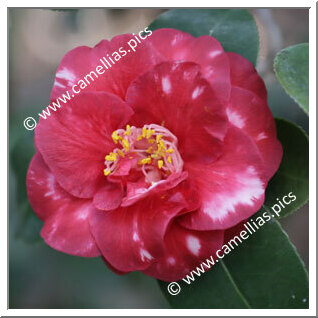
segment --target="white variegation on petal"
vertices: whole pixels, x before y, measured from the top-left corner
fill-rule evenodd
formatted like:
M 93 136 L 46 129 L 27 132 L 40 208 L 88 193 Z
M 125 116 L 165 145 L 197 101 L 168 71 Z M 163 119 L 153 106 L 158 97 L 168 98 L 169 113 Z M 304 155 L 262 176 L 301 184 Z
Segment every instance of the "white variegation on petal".
M 227 192 L 214 193 L 213 198 L 211 201 L 206 200 L 202 207 L 202 211 L 207 214 L 214 221 L 216 220 L 221 221 L 225 218 L 231 213 L 235 213 L 237 205 L 242 205 L 253 206 L 255 201 L 260 199 L 264 193 L 265 187 L 262 181 L 257 174 L 254 168 L 250 165 L 245 171 L 232 175 L 232 182 L 238 184 Z

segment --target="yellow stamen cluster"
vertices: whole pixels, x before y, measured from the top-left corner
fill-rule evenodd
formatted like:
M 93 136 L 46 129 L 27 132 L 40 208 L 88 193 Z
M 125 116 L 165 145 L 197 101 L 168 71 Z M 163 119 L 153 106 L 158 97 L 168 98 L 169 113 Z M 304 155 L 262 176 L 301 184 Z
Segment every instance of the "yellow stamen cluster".
M 157 166 L 160 170 L 166 165 L 164 164 L 172 165 L 173 161 L 171 156 L 174 152 L 174 149 L 169 145 L 170 140 L 167 145 L 162 133 L 156 133 L 155 129 L 148 128 L 145 126 L 141 129 L 127 125 L 125 130 L 122 129 L 114 131 L 111 136 L 115 144 L 122 145 L 121 149 L 117 148 L 105 156 L 106 169 L 104 169 L 104 175 L 107 176 L 115 169 L 119 157 L 124 158 L 130 152 L 129 159 L 134 158 L 133 154 L 138 155 L 140 160 L 137 162 L 139 166 L 150 165 Z M 145 150 L 143 142 L 139 144 L 138 142 L 143 140 L 147 141 L 149 146 Z
M 162 169 L 164 162 L 162 159 L 164 159 L 167 153 L 169 154 L 173 153 L 173 148 L 167 149 L 165 144 L 163 140 L 162 139 L 162 134 L 160 134 L 156 135 L 156 139 L 151 138 L 152 136 L 155 132 L 154 130 L 143 127 L 141 135 L 137 137 L 137 140 L 141 140 L 145 138 L 149 141 L 147 142 L 151 144 L 157 143 L 156 144 L 157 147 L 151 146 L 145 152 L 149 154 L 149 156 L 143 159 L 138 162 L 139 165 L 150 164 L 152 163 L 152 159 L 157 160 L 157 165 L 159 169 Z M 171 164 L 172 164 L 172 159 L 170 155 L 167 158 L 167 162 Z
M 125 130 L 124 135 L 129 136 L 131 133 L 131 126 L 129 125 L 126 126 L 126 132 Z
M 151 158 L 149 157 L 147 157 L 139 161 L 139 164 L 150 164 L 151 162 Z
M 107 155 L 105 156 L 105 160 L 107 161 L 114 162 L 118 159 L 117 155 L 118 155 L 123 158 L 125 157 L 125 152 L 128 153 L 130 148 L 130 145 L 128 139 L 123 137 L 119 135 L 117 131 L 114 131 L 111 136 L 115 144 L 121 143 L 123 147 L 123 150 L 117 148 L 115 152 L 111 152 Z M 131 133 L 131 126 L 127 124 L 124 134 L 124 136 L 129 136 Z M 110 169 L 104 169 L 104 175 L 107 176 L 111 173 Z
M 122 145 L 123 145 L 125 151 L 128 152 L 129 152 L 130 147 L 129 143 L 127 139 L 123 139 L 122 141 Z
M 151 137 L 155 132 L 153 129 L 148 129 L 145 127 L 143 127 L 142 130 L 142 134 L 137 137 L 137 141 L 139 141 L 143 139 L 143 138 L 150 139 Z M 152 143 L 154 142 L 149 142 Z
M 122 140 L 123 138 L 117 134 L 117 131 L 114 131 L 112 134 L 112 138 L 115 144 L 118 144 L 118 141 Z
M 117 159 L 117 154 L 113 152 L 109 153 L 111 154 L 105 156 L 105 159 L 108 161 L 116 161 Z

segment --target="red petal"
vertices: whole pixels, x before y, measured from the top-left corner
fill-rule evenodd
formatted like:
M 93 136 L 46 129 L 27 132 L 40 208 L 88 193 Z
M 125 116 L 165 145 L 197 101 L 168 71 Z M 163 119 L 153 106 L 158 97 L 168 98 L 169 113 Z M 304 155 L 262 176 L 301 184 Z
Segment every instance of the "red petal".
M 93 196 L 99 188 L 107 184 L 106 178 L 103 174 L 105 155 L 114 149 L 115 145 L 111 138 L 111 133 L 116 129 L 123 126 L 128 120 L 132 114 L 131 108 L 117 97 L 107 93 L 83 93 L 70 101 L 68 105 L 54 113 L 47 120 L 41 119 L 35 131 L 35 142 L 45 161 L 61 186 L 70 193 L 75 196 L 82 198 L 89 198 Z
M 192 200 L 188 200 L 187 195 L 188 191 L 182 187 L 177 190 L 173 191 L 171 195 L 152 196 L 140 201 L 133 205 L 128 207 L 122 207 L 112 211 L 96 211 L 91 217 L 91 224 L 92 232 L 103 255 L 110 264 L 119 271 L 125 272 L 145 269 L 163 253 L 163 240 L 166 229 L 172 218 L 181 212 L 183 213 L 197 207 L 198 203 Z
M 230 70 L 227 56 L 219 42 L 215 38 L 206 35 L 195 38 L 189 34 L 178 30 L 170 29 L 160 29 L 153 32 L 153 34 L 148 39 L 165 60 L 170 61 L 183 61 L 194 62 L 200 65 L 200 70 L 204 77 L 210 84 L 216 96 L 223 102 L 227 102 L 230 95 Z
M 123 190 L 121 184 L 115 183 L 109 183 L 98 191 L 94 196 L 93 202 L 96 208 L 103 210 L 111 210 L 115 209 L 120 206 L 123 196 Z
M 224 232 L 224 243 L 227 243 L 236 236 L 240 236 L 240 232 L 243 230 L 247 230 L 246 229 L 244 225 L 244 224 L 248 222 L 248 219 L 244 220 L 233 227 L 230 228 L 225 231 Z
M 87 219 L 93 208 L 90 200 L 78 199 L 70 195 L 59 186 L 54 177 L 44 162 L 40 154 L 37 153 L 33 158 L 28 169 L 27 180 L 27 190 L 30 203 L 38 217 L 44 221 L 44 225 L 41 231 L 41 235 L 47 244 L 55 249 L 69 254 L 87 257 L 95 257 L 101 255 L 90 232 L 89 224 Z
M 121 206 L 128 206 L 133 204 L 139 200 L 153 193 L 165 191 L 175 187 L 181 182 L 187 178 L 188 174 L 187 172 L 182 172 L 180 173 L 175 173 L 171 175 L 166 179 L 158 182 L 153 185 L 149 186 L 144 180 L 144 176 L 142 176 L 142 181 L 136 182 L 127 182 L 127 193 L 125 197 L 122 202 Z
M 145 270 L 143 272 L 155 278 L 165 281 L 176 281 L 182 279 L 204 261 L 211 256 L 214 256 L 215 252 L 223 245 L 223 231 L 195 231 L 186 229 L 174 222 L 169 228 L 165 237 L 165 244 L 164 255 L 157 261 L 152 264 Z
M 201 75 L 199 71 L 199 66 L 193 63 L 164 63 L 157 65 L 154 69 L 138 78 L 129 88 L 127 92 L 127 102 L 131 105 L 136 114 L 132 117 L 132 122 L 139 126 L 152 123 L 163 125 L 173 133 L 178 138 L 179 142 L 178 148 L 182 157 L 185 161 L 194 159 L 209 162 L 215 160 L 220 154 L 227 126 L 227 119 L 225 113 L 225 107 L 217 99 L 209 84 Z
M 252 92 L 265 101 L 267 97 L 266 87 L 261 77 L 257 73 L 252 63 L 251 63 L 246 59 L 239 55 L 235 53 L 227 53 L 230 64 L 231 83 L 232 87 L 237 87 L 242 88 L 248 90 Z
M 69 90 L 71 95 L 71 89 L 74 84 L 78 84 L 78 80 L 83 80 L 87 74 L 93 73 L 87 79 L 90 84 L 85 89 L 85 91 L 98 91 L 111 92 L 124 98 L 127 88 L 132 81 L 141 74 L 145 72 L 161 61 L 160 57 L 152 47 L 147 38 L 140 43 L 137 42 L 132 34 L 127 34 L 114 37 L 111 41 L 104 40 L 99 43 L 93 48 L 85 46 L 78 47 L 70 51 L 64 56 L 57 70 L 56 76 L 51 95 L 51 99 L 56 99 L 64 93 Z M 132 39 L 136 41 L 137 45 L 134 52 L 127 43 Z M 100 75 L 96 69 L 100 65 L 99 69 Z M 79 90 L 79 85 L 74 89 Z M 110 57 L 114 61 L 114 65 L 111 61 Z M 103 62 L 108 68 L 103 66 Z
M 282 148 L 276 136 L 276 128 L 274 119 L 266 102 L 266 99 L 263 100 L 250 91 L 236 87 L 233 87 L 232 89 L 230 102 L 227 111 L 230 122 L 234 125 L 241 129 L 253 139 L 261 153 L 265 164 L 265 170 L 267 178 L 270 179 L 277 170 L 282 158 Z
M 181 220 L 181 224 L 189 228 L 200 230 L 226 229 L 233 226 L 258 211 L 264 200 L 264 193 L 266 186 L 266 182 L 263 177 L 264 171 L 263 163 L 258 150 L 252 140 L 237 128 L 233 126 L 229 126 L 229 130 L 224 143 L 223 154 L 218 160 L 209 165 L 204 165 L 200 163 L 188 165 L 184 168 L 189 171 L 189 179 L 193 179 L 196 183 L 201 197 L 201 208 L 196 212 L 185 215 Z

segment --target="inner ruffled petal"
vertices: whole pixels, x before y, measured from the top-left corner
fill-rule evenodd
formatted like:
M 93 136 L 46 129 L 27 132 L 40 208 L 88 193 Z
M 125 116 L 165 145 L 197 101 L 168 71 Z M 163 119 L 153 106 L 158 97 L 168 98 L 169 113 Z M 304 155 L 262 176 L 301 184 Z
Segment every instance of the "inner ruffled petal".
M 166 128 L 162 126 L 154 124 L 149 124 L 142 127 L 138 127 L 127 125 L 125 129 L 117 129 L 112 134 L 112 138 L 114 142 L 114 149 L 105 156 L 105 163 L 104 176 L 112 182 L 125 185 L 126 196 L 122 200 L 122 206 L 127 206 L 134 203 L 151 192 L 163 191 L 174 187 L 187 177 L 187 173 L 183 171 L 183 161 L 178 150 L 178 139 Z

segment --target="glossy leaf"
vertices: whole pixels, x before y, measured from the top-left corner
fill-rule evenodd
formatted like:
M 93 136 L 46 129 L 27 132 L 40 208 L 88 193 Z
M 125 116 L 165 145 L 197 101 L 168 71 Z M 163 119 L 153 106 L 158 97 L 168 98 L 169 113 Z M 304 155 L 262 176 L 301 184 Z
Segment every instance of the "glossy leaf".
M 194 276 L 195 280 L 190 285 L 182 280 L 178 282 L 181 288 L 180 294 L 173 296 L 167 292 L 168 283 L 159 281 L 160 286 L 172 308 L 189 308 L 232 309 L 237 308 L 250 309 L 308 308 L 308 276 L 303 263 L 294 247 L 290 242 L 286 234 L 277 220 L 272 219 L 257 230 L 246 239 L 236 247 L 233 243 L 234 249 L 213 267 L 199 277 Z M 253 220 L 266 211 L 263 209 L 253 216 Z
M 308 114 L 309 110 L 309 47 L 308 43 L 303 43 L 283 49 L 276 56 L 274 62 L 274 69 L 277 77 L 280 83 L 288 94 L 302 107 L 304 111 Z
M 259 43 L 257 27 L 252 16 L 248 10 L 242 9 L 174 9 L 166 12 L 159 16 L 150 24 L 149 28 L 153 30 L 161 28 L 174 28 L 191 34 L 196 37 L 203 35 L 210 35 L 216 38 L 222 45 L 225 51 L 234 52 L 243 56 L 249 60 L 255 65 L 257 60 Z
M 291 97 L 287 94 L 278 81 L 271 81 L 267 84 L 268 100 L 268 104 L 274 117 L 277 118 L 281 118 L 292 122 L 303 129 L 308 135 L 309 131 L 309 120 L 308 116 Z
M 292 123 L 282 119 L 277 119 L 276 122 L 278 138 L 283 146 L 283 159 L 278 171 L 272 179 L 267 187 L 265 205 L 270 208 L 280 200 L 284 207 L 281 209 L 280 216 L 281 218 L 297 210 L 308 201 L 309 193 L 309 144 L 308 137 L 302 129 Z M 283 197 L 289 194 L 291 192 L 296 196 L 296 200 L 287 205 L 282 202 Z M 290 201 L 287 197 L 286 202 Z

